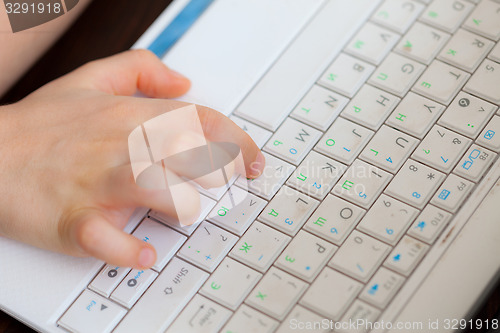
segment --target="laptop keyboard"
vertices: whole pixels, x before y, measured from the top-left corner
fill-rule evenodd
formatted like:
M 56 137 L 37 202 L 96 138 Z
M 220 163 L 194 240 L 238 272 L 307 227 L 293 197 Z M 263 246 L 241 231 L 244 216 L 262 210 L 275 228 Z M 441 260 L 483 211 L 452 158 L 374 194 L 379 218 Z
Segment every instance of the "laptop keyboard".
M 151 270 L 137 270 L 105 265 L 85 290 L 57 322 L 62 328 L 80 332 L 258 332 L 291 332 L 290 320 L 319 323 L 325 318 L 337 321 L 363 319 L 374 322 L 395 296 L 496 159 L 500 148 L 500 42 L 499 2 L 494 0 L 456 1 L 415 1 L 385 0 L 327 68 L 297 103 L 288 109 L 286 114 L 256 114 L 251 100 L 258 99 L 259 87 L 241 104 L 231 119 L 248 133 L 263 150 L 267 164 L 266 172 L 257 180 L 233 179 L 230 187 L 203 191 L 200 223 L 184 228 L 172 226 L 165 215 L 151 211 L 132 234 L 151 244 L 157 249 L 158 260 Z M 232 196 L 245 199 L 231 210 Z M 306 29 L 316 29 L 314 20 Z

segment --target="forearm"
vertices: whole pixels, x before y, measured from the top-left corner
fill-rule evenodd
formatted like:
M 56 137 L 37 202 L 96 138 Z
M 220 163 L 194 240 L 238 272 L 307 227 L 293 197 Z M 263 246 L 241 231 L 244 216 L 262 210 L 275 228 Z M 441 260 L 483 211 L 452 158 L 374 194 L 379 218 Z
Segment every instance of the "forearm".
M 15 33 L 12 32 L 6 11 L 4 6 L 0 5 L 0 74 L 0 97 L 8 90 L 11 85 L 15 83 L 52 44 L 57 40 L 92 0 L 80 0 L 76 7 L 64 15 L 54 20 L 31 29 Z

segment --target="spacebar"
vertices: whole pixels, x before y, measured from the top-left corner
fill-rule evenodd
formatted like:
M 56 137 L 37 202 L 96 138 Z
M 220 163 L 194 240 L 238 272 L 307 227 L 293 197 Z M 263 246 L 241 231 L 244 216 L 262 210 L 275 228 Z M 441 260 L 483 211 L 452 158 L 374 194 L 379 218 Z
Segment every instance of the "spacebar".
M 346 1 L 342 0 L 330 0 L 325 5 L 292 43 L 243 101 L 235 112 L 239 116 L 273 131 L 277 129 L 281 123 L 335 57 L 349 40 L 357 29 L 361 26 L 380 2 L 371 0 Z
M 174 257 L 164 270 L 139 301 L 121 322 L 114 332 L 164 332 L 166 328 L 170 325 L 179 313 L 194 295 L 208 277 L 208 274 L 193 266 L 175 257 Z

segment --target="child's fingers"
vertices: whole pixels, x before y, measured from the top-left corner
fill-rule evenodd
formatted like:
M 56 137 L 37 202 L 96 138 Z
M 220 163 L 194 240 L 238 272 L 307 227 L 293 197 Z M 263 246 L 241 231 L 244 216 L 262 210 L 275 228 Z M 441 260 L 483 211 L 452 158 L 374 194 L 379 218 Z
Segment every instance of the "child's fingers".
M 110 94 L 117 95 L 130 96 L 139 91 L 150 97 L 161 98 L 172 98 L 180 96 L 189 90 L 190 86 L 190 82 L 187 78 L 176 72 L 170 69 L 155 55 L 151 52 L 146 50 L 131 50 L 103 59 L 94 61 L 83 66 L 73 73 L 78 76 L 78 84 L 97 89 Z
M 198 114 L 200 118 L 204 132 L 208 140 L 215 142 L 231 142 L 237 144 L 240 148 L 242 153 L 244 165 L 247 177 L 254 178 L 258 177 L 263 172 L 265 165 L 265 159 L 260 150 L 251 137 L 230 119 L 221 113 L 207 107 L 197 105 Z
M 177 110 L 191 104 L 183 102 L 169 100 L 169 101 L 154 99 L 128 99 L 128 105 L 134 105 L 127 110 L 125 116 L 131 127 L 135 127 L 142 123 L 146 122 L 151 123 L 158 116 L 165 115 L 168 122 L 164 122 L 165 126 L 159 127 L 157 131 L 164 131 L 163 137 L 167 137 L 169 132 L 175 133 L 181 130 L 186 132 L 195 127 L 191 124 L 199 119 L 205 139 L 214 143 L 221 142 L 233 143 L 239 147 L 241 151 L 244 166 L 236 165 L 237 171 L 242 174 L 246 174 L 249 178 L 256 178 L 262 173 L 265 165 L 265 159 L 258 147 L 249 135 L 231 120 L 223 114 L 215 110 L 204 106 L 196 105 L 197 115 L 198 119 L 194 119 L 191 113 L 179 114 Z M 174 141 L 168 140 L 164 142 L 169 145 Z M 168 116 L 171 112 L 172 116 Z
M 169 217 L 174 221 L 178 221 L 183 225 L 190 225 L 197 221 L 200 213 L 200 195 L 196 189 L 191 185 L 171 171 L 159 164 L 155 164 L 146 169 L 135 179 L 131 173 L 130 166 L 124 166 L 119 168 L 115 171 L 104 185 L 106 189 L 102 194 L 107 198 L 111 198 L 110 204 L 114 206 L 141 207 L 147 207 L 152 209 Z
M 91 212 L 82 216 L 80 220 L 72 224 L 72 231 L 75 242 L 86 254 L 102 260 L 112 265 L 142 269 L 151 267 L 156 262 L 156 251 L 151 245 L 132 236 L 126 233 L 111 223 L 103 216 L 99 213 L 95 212 Z

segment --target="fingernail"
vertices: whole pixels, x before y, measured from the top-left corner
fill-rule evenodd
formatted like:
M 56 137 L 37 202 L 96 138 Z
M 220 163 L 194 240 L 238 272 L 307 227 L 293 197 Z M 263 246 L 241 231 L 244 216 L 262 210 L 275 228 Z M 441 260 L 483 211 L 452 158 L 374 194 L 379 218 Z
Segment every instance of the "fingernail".
M 184 80 L 188 80 L 188 78 L 180 73 L 174 70 L 170 69 L 170 71 L 171 75 L 177 78 L 183 79 Z
M 155 258 L 155 254 L 153 250 L 148 247 L 146 247 L 141 250 L 139 258 L 139 264 L 143 267 L 150 267 L 154 265 Z
M 263 154 L 259 151 L 254 162 L 251 163 L 251 176 L 256 178 L 262 174 L 265 166 L 265 158 Z

